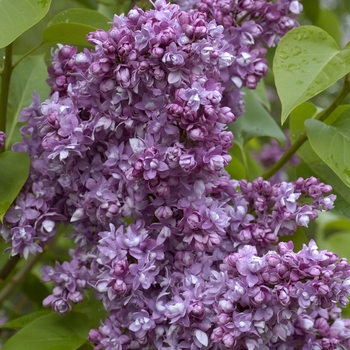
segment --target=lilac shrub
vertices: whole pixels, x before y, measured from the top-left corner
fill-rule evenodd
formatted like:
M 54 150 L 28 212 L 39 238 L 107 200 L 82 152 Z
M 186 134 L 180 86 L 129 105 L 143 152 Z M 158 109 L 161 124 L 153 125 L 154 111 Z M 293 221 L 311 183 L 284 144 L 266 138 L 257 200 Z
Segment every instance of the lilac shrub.
M 293 253 L 291 244 L 281 243 L 276 247 L 280 236 L 293 234 L 298 226 L 305 226 L 317 217 L 317 212 L 332 209 L 335 198 L 331 187 L 314 178 L 273 184 L 260 178 L 251 182 L 232 180 L 224 169 L 231 159 L 228 152 L 232 145 L 233 135 L 225 129 L 237 117 L 224 102 L 223 94 L 230 94 L 225 76 L 236 82 L 236 72 L 249 79 L 247 71 L 257 62 L 265 64 L 262 57 L 242 70 L 237 68 L 246 47 L 244 41 L 229 42 L 224 26 L 201 11 L 181 11 L 179 6 L 157 0 L 153 10 L 145 12 L 135 6 L 127 15 L 115 16 L 110 31 L 97 30 L 86 37 L 96 48 L 78 53 L 74 47 L 60 45 L 53 53 L 48 82 L 51 87 L 51 98 L 41 103 L 35 94 L 32 105 L 22 112 L 21 119 L 29 124 L 21 129 L 23 140 L 13 149 L 27 152 L 32 160 L 30 178 L 6 216 L 0 232 L 12 245 L 12 255 L 38 254 L 54 235 L 59 224 L 70 224 L 76 248 L 70 252 L 71 260 L 41 269 L 43 282 L 54 281 L 55 288 L 42 304 L 63 315 L 83 299 L 85 289 L 93 289 L 108 315 L 99 328 L 90 331 L 89 339 L 97 349 L 293 349 L 292 338 L 307 349 L 348 345 L 349 321 L 341 319 L 338 307 L 347 305 L 349 266 L 344 259 L 338 260 L 334 254 L 318 250 L 313 241 L 299 253 Z M 299 2 L 279 1 L 273 9 L 293 12 Z M 239 23 L 250 26 L 255 17 L 244 12 Z M 256 24 L 271 35 L 271 22 Z M 261 1 L 267 9 L 272 4 Z

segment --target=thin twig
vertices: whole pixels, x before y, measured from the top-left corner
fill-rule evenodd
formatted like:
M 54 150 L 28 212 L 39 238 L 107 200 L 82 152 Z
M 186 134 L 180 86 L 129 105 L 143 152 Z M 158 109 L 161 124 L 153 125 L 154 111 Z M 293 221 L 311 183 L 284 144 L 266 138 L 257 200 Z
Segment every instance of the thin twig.
M 28 53 L 23 54 L 17 61 L 13 63 L 12 68 L 13 69 L 23 60 L 30 55 L 35 51 L 41 47 L 42 45 L 43 47 L 43 43 L 40 44 L 27 52 Z
M 42 256 L 42 254 L 36 254 L 38 255 L 34 255 L 30 256 L 24 265 L 13 277 L 8 283 L 0 292 L 0 305 L 10 296 L 12 295 L 25 279 L 26 277 L 30 272 L 35 264 L 39 261 Z
M 19 255 L 15 255 L 10 257 L 4 266 L 0 271 L 0 283 L 1 283 L 8 277 L 15 267 L 19 261 L 20 260 L 20 256 Z

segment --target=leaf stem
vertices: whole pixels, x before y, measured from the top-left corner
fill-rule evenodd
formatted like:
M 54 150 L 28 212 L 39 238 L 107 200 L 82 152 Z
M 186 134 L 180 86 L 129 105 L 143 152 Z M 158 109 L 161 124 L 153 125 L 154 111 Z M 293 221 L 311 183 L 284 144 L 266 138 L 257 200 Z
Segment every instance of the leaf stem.
M 288 162 L 288 161 L 304 143 L 307 139 L 306 129 L 300 135 L 293 145 L 289 148 L 277 162 L 264 173 L 263 172 L 262 177 L 266 180 L 270 178 Z M 350 92 L 350 73 L 345 76 L 343 87 L 338 95 L 328 108 L 323 111 L 319 116 L 314 119 L 318 120 L 323 121 L 327 119 L 341 103 L 344 99 Z
M 30 55 L 35 51 L 41 47 L 42 45 L 43 47 L 43 43 L 40 44 L 27 52 L 28 53 L 23 54 L 17 61 L 13 63 L 12 68 L 13 69 L 24 59 Z
M 6 123 L 7 115 L 8 101 L 10 85 L 11 76 L 13 68 L 12 67 L 12 43 L 5 47 L 4 65 L 2 72 L 1 88 L 0 97 L 0 131 L 6 132 Z M 0 153 L 4 152 L 4 147 L 0 148 Z
M 30 272 L 35 264 L 39 261 L 42 256 L 42 254 L 36 254 L 38 255 L 33 255 L 29 257 L 25 264 L 23 266 L 13 277 L 8 283 L 0 292 L 0 305 L 10 296 L 14 293 L 14 292 L 20 285 L 25 279 L 26 277 Z

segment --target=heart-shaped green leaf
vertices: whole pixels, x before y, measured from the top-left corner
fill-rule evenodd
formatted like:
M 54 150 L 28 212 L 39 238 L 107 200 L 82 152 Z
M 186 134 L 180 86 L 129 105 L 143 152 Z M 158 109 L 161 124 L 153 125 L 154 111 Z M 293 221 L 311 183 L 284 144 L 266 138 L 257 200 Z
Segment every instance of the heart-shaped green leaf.
M 27 179 L 29 174 L 30 162 L 29 156 L 25 153 L 21 153 L 9 151 L 0 154 L 0 220 L 2 221 L 8 209 L 17 196 Z
M 322 29 L 312 26 L 302 26 L 294 29 L 285 35 L 278 46 L 275 54 L 273 70 L 274 72 L 277 91 L 282 103 L 282 109 L 281 122 L 283 124 L 292 110 L 297 106 L 323 91 L 350 72 L 350 45 L 348 45 L 341 51 L 332 37 Z
M 0 0 L 0 48 L 4 47 L 11 43 L 21 34 L 41 20 L 45 16 L 49 9 L 51 4 L 51 0 Z

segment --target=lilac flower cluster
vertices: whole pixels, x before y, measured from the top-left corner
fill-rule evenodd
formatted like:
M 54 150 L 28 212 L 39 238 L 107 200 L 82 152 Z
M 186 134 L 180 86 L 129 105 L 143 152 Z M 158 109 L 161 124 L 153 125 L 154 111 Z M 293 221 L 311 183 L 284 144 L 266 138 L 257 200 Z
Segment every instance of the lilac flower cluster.
M 264 46 L 270 47 L 277 44 L 281 37 L 298 24 L 295 19 L 302 10 L 302 6 L 299 0 L 280 0 L 276 1 L 262 0 L 177 0 L 176 2 L 184 9 L 197 8 L 199 11 L 207 14 L 209 20 L 214 20 L 225 28 L 224 33 L 229 46 L 228 50 L 235 58 L 232 64 L 224 70 L 222 70 L 222 79 L 225 89 L 223 101 L 225 105 L 231 107 L 234 113 L 238 116 L 244 113 L 244 103 L 242 96 L 241 88 L 245 86 L 254 90 L 258 83 L 268 72 L 267 60 L 265 58 L 267 51 Z
M 93 288 L 109 315 L 98 330 L 91 330 L 89 338 L 97 349 L 214 349 L 233 348 L 236 343 L 229 344 L 229 338 L 235 336 L 238 348 L 263 349 L 268 341 L 257 332 L 271 332 L 273 347 L 295 334 L 307 342 L 317 343 L 318 322 L 330 342 L 347 340 L 348 323 L 335 316 L 337 303 L 344 307 L 349 267 L 343 259 L 338 264 L 331 253 L 317 252 L 314 243 L 295 255 L 288 245 L 280 244 L 277 253 L 270 252 L 280 236 L 293 234 L 298 226 L 305 226 L 317 217 L 317 212 L 332 209 L 335 196 L 329 194 L 333 188 L 314 178 L 271 184 L 260 177 L 252 182 L 231 180 L 224 168 L 230 160 L 229 151 L 234 137 L 225 127 L 236 118 L 230 109 L 222 104 L 223 91 L 222 74 L 233 65 L 235 59 L 224 33 L 224 27 L 206 19 L 206 14 L 198 11 L 184 12 L 178 6 L 157 0 L 153 10 L 145 12 L 136 7 L 126 15 L 115 16 L 110 31 L 98 30 L 88 35 L 88 40 L 95 45 L 95 50 L 79 52 L 69 45 L 60 45 L 54 52 L 48 80 L 52 90 L 51 98 L 40 104 L 36 94 L 31 106 L 22 112 L 21 121 L 29 121 L 21 130 L 24 141 L 14 146 L 14 150 L 27 152 L 32 160 L 30 176 L 24 188 L 6 215 L 0 232 L 12 245 L 12 255 L 38 253 L 52 238 L 59 224 L 70 224 L 76 248 L 70 252 L 72 261 L 41 269 L 43 282 L 54 281 L 53 293 L 44 300 L 45 305 L 62 314 L 70 310 L 72 304 L 82 302 L 84 290 Z M 276 283 L 288 289 L 290 317 L 285 316 Z M 320 290 L 329 287 L 328 303 L 315 300 L 319 292 L 310 289 L 318 282 Z M 286 317 L 293 326 L 287 336 L 275 324 Z M 309 317 L 313 324 L 304 334 L 299 317 Z M 297 303 L 299 290 L 309 295 L 310 305 Z M 285 273 L 266 281 L 260 276 L 279 274 L 285 268 Z M 274 266 L 267 262 L 273 254 L 279 262 Z M 242 264 L 228 264 L 240 256 Z M 247 319 L 248 307 L 256 319 Z M 307 267 L 314 266 L 312 278 Z M 333 319 L 342 324 L 333 328 Z M 325 262 L 318 255 L 330 257 Z M 241 290 L 246 297 L 237 297 Z
M 225 282 L 217 281 L 209 282 L 208 287 L 219 290 L 215 307 L 216 318 L 218 326 L 212 331 L 211 338 L 214 343 L 219 343 L 230 349 L 300 349 L 304 350 L 315 349 L 348 349 L 350 345 L 350 320 L 344 320 L 340 318 L 340 310 L 336 306 L 336 302 L 344 308 L 348 303 L 348 296 L 350 292 L 350 266 L 345 259 L 338 260 L 338 256 L 327 251 L 318 251 L 316 244 L 311 240 L 308 246 L 304 245 L 303 249 L 297 253 L 293 253 L 293 243 L 278 243 L 277 252 L 271 251 L 262 256 L 257 255 L 257 251 L 255 247 L 247 245 L 238 252 L 228 255 L 220 266 L 221 276 Z

